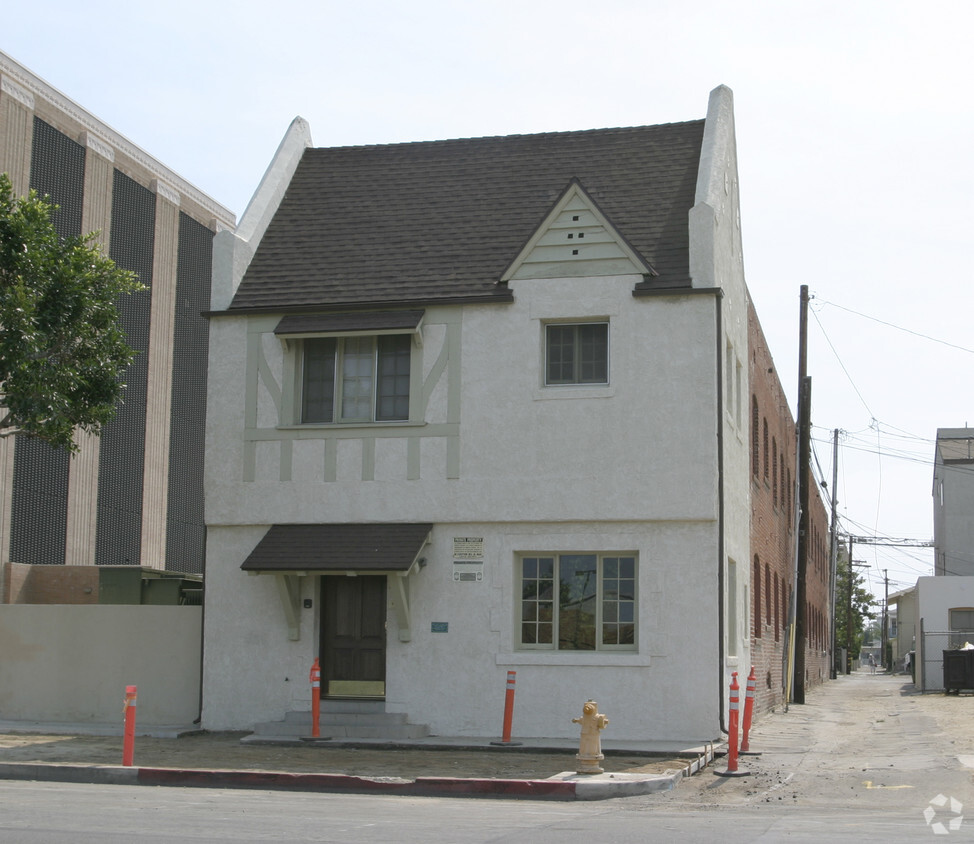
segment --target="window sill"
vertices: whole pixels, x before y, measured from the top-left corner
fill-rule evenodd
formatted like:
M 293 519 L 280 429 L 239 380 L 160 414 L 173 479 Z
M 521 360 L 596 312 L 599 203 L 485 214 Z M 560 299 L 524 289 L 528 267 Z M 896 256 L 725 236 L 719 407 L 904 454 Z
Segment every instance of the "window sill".
M 361 429 L 372 430 L 378 428 L 424 427 L 427 423 L 423 421 L 417 422 L 404 420 L 400 421 L 359 422 L 337 423 L 306 423 L 275 426 L 277 430 L 288 431 L 328 430 L 355 429 Z
M 495 655 L 495 664 L 502 666 L 510 665 L 591 666 L 645 667 L 650 665 L 650 657 L 633 652 L 609 651 L 537 651 L 519 651 L 511 653 L 500 653 Z
M 558 385 L 554 386 L 547 386 L 537 389 L 534 396 L 534 400 L 610 398 L 615 396 L 615 388 L 610 385 L 593 385 L 589 387 L 582 385 Z

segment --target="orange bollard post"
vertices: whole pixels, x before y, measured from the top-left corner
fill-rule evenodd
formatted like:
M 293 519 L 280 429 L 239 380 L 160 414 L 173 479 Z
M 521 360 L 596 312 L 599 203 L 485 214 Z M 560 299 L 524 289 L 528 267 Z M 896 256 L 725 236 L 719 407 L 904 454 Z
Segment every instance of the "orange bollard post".
M 739 717 L 739 688 L 737 672 L 733 672 L 730 688 L 728 729 L 728 767 L 723 771 L 714 771 L 718 776 L 735 777 L 748 775 L 750 772 L 738 770 L 738 739 Z
M 315 658 L 310 673 L 310 680 L 312 688 L 312 701 L 311 710 L 312 730 L 311 734 L 313 738 L 320 737 L 320 670 L 319 659 Z
M 754 667 L 752 666 L 747 680 L 742 732 L 742 737 L 740 747 L 740 753 L 745 754 L 749 753 L 749 733 L 752 722 L 756 681 Z
M 511 742 L 511 735 L 516 676 L 516 671 L 507 671 L 507 680 L 502 740 L 499 742 L 495 741 L 491 742 L 492 745 L 513 746 L 519 746 L 521 742 Z
M 134 748 L 136 713 L 137 689 L 136 685 L 128 685 L 125 692 L 124 711 L 123 766 L 132 766 L 134 758 Z

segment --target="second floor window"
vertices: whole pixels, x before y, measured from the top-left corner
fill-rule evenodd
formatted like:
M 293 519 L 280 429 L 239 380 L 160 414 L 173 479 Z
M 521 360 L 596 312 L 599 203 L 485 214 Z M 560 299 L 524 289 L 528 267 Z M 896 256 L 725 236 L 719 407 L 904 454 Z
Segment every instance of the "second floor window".
M 409 414 L 410 357 L 410 336 L 405 333 L 374 336 L 308 338 L 303 341 L 303 359 L 301 417 L 302 423 L 359 423 L 408 420 Z
M 553 323 L 545 326 L 545 351 L 546 357 L 545 382 L 546 386 L 587 384 L 598 385 L 608 384 L 608 322 L 571 324 Z

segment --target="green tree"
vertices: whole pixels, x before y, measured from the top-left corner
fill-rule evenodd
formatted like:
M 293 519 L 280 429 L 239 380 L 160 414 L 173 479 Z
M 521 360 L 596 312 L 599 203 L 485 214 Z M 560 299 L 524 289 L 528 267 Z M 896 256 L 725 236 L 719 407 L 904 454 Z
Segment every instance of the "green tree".
M 55 206 L 32 191 L 27 197 L 15 198 L 8 176 L 0 173 L 0 423 L 0 438 L 20 434 L 42 439 L 54 447 L 77 451 L 73 436 L 75 427 L 96 434 L 113 416 L 125 389 L 122 377 L 134 355 L 119 324 L 118 297 L 143 288 L 133 273 L 120 269 L 92 243 L 94 236 L 60 238 L 51 219 Z
M 840 549 L 837 556 L 836 605 L 836 647 L 847 647 L 849 659 L 854 659 L 859 655 L 863 643 L 866 621 L 876 619 L 876 614 L 870 609 L 876 602 L 876 598 L 862 587 L 866 580 L 853 569 L 851 584 L 851 601 L 850 596 L 849 556 L 846 549 Z

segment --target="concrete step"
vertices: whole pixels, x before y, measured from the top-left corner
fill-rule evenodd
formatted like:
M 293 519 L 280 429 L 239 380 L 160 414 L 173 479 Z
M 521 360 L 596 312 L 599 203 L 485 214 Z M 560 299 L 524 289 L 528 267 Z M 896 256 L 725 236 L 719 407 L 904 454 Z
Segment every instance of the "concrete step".
M 429 735 L 428 725 L 408 724 L 408 716 L 402 713 L 370 712 L 342 712 L 321 710 L 319 721 L 319 731 L 322 737 L 377 739 L 393 740 L 423 738 Z M 309 736 L 311 731 L 311 715 L 309 711 L 293 711 L 286 713 L 282 721 L 258 723 L 254 727 L 254 735 L 262 737 L 296 737 Z

